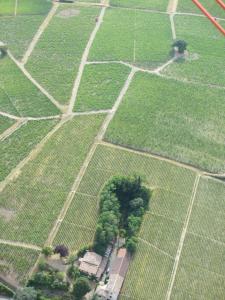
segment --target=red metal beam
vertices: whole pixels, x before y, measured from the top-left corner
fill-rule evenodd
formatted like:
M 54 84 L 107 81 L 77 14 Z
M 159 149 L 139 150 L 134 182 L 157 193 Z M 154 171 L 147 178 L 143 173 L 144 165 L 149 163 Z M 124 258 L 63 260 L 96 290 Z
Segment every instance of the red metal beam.
M 197 5 L 197 6 L 203 13 L 214 25 L 225 37 L 225 30 L 216 20 L 205 8 L 198 0 L 192 0 L 195 5 Z
M 221 0 L 216 0 L 216 1 L 225 11 L 225 3 Z

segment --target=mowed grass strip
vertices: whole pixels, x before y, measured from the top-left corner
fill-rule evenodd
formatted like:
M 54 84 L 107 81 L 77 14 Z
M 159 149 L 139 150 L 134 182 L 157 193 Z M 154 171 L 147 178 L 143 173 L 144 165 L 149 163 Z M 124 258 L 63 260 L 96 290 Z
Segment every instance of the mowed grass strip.
M 221 6 L 214 1 L 210 0 L 201 0 L 201 3 L 214 17 L 218 17 L 225 18 L 225 13 Z M 177 11 L 179 12 L 192 13 L 203 14 L 199 8 L 191 1 L 181 0 L 183 1 L 178 1 L 178 7 Z M 211 26 L 213 26 L 212 24 Z
M 89 61 L 101 61 L 103 60 L 110 61 L 114 60 L 128 62 L 144 67 L 153 68 L 160 65 L 169 59 L 169 54 L 171 46 L 172 37 L 169 16 L 160 14 L 151 14 L 141 11 L 118 9 L 109 9 L 106 13 L 103 24 L 98 32 L 89 56 Z
M 4 179 L 12 170 L 12 169 L 16 167 L 19 162 L 27 156 L 30 152 L 44 137 L 56 124 L 56 120 L 44 120 L 42 121 L 29 121 L 3 141 L 0 142 L 0 151 L 1 155 L 0 158 L 0 181 L 4 180 Z
M 79 89 L 75 106 L 74 111 L 85 111 L 107 109 L 111 109 L 119 94 L 130 71 L 130 68 L 120 64 L 95 64 L 91 65 L 86 65 Z
M 0 31 L 1 41 L 7 44 L 8 48 L 12 51 L 13 55 L 18 59 L 22 59 L 23 55 L 28 47 L 32 39 L 45 17 L 46 16 L 40 15 L 21 15 L 16 17 L 12 16 L 4 16 L 0 18 Z
M 224 144 L 225 132 L 224 122 L 225 118 L 224 90 L 204 87 L 181 82 L 174 80 L 169 80 L 153 75 L 141 73 L 137 73 L 124 99 L 106 133 L 105 139 L 108 141 L 144 151 L 151 152 L 164 156 L 214 172 L 224 172 L 225 150 Z
M 27 278 L 28 273 L 35 263 L 40 253 L 38 251 L 34 250 L 17 247 L 1 244 L 0 245 L 0 272 L 2 276 L 8 276 L 19 281 L 19 283 L 24 284 Z
M 10 119 L 4 116 L 0 115 L 0 135 L 7 129 L 12 126 L 15 122 L 15 120 Z
M 21 15 L 19 14 L 25 15 L 29 14 L 33 15 L 37 14 L 38 15 L 44 15 L 48 13 L 51 8 L 52 4 L 51 1 L 47 0 L 18 0 L 17 13 L 17 15 Z
M 2 95 L 0 102 L 0 110 L 9 113 L 14 114 L 18 116 L 41 117 L 55 115 L 59 114 L 59 111 L 52 102 L 35 87 L 24 75 L 14 62 L 9 59 L 10 58 L 4 57 L 0 62 L 0 95 Z
M 64 124 L 50 139 L 36 158 L 28 163 L 22 170 L 20 176 L 7 186 L 1 194 L 0 207 L 3 218 L 0 219 L 0 238 L 5 239 L 20 241 L 36 244 L 42 246 L 46 239 L 69 193 L 71 188 L 96 134 L 105 116 L 100 115 L 96 116 L 80 116 L 73 119 Z
M 221 62 L 225 61 L 224 42 L 224 37 L 211 23 L 207 18 L 188 16 L 181 16 L 177 15 L 174 20 L 177 34 L 177 39 L 184 39 L 188 44 L 188 56 L 186 60 L 179 60 L 165 69 L 164 73 L 172 77 L 190 81 L 215 85 L 225 86 L 225 70 L 223 65 Z M 221 20 L 221 25 L 225 27 L 225 22 Z
M 72 91 L 73 84 L 77 74 L 81 58 L 91 33 L 95 26 L 95 18 L 99 15 L 100 8 L 94 7 L 80 7 L 75 5 L 71 6 L 71 5 L 66 6 L 62 5 L 56 13 L 48 27 L 43 34 L 35 48 L 27 65 L 28 69 L 33 75 L 60 103 L 65 104 L 69 101 Z
M 110 3 L 113 6 L 115 6 L 129 8 L 138 8 L 147 9 L 158 10 L 166 12 L 167 11 L 168 1 L 169 0 L 150 0 L 152 1 L 146 0 L 111 0 Z

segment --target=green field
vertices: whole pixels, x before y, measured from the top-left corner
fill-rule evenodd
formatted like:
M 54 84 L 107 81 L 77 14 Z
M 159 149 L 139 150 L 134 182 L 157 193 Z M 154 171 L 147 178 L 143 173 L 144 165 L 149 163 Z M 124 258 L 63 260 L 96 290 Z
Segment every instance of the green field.
M 26 249 L 18 247 L 9 246 L 9 245 L 0 244 L 0 271 L 3 276 L 7 276 L 11 277 L 11 280 L 16 279 L 22 284 L 24 284 L 27 278 L 27 275 L 30 270 L 33 266 L 37 259 L 39 254 L 39 252 L 34 250 Z
M 169 80 L 148 74 L 138 73 L 132 83 L 128 92 L 115 117 L 110 125 L 105 138 L 108 141 L 133 148 L 151 152 L 190 164 L 215 172 L 223 172 L 225 169 L 224 162 L 225 158 L 224 153 L 224 138 L 225 134 L 224 127 L 225 114 L 224 97 L 224 90 L 208 88 L 181 82 L 174 80 Z
M 146 0 L 110 0 L 110 4 L 114 6 L 122 7 L 137 8 L 141 8 L 157 10 L 164 11 L 164 13 L 167 9 L 168 4 L 168 0 L 150 0 L 152 1 Z
M 2 116 L 1 114 L 0 117 L 0 134 L 1 134 L 7 129 L 15 123 L 15 121 L 6 117 Z
M 11 218 L 4 217 L 0 219 L 0 238 L 21 241 L 36 244 L 42 246 L 46 240 L 51 229 L 59 213 L 77 175 L 85 157 L 104 117 L 105 116 L 83 116 L 73 119 L 62 126 L 50 139 L 45 145 L 43 149 L 35 159 L 30 161 L 22 170 L 20 176 L 8 185 L 1 194 L 0 203 L 0 210 L 11 212 Z
M 81 57 L 91 33 L 95 25 L 95 18 L 99 13 L 99 8 L 94 7 L 62 6 L 57 12 L 53 19 L 37 44 L 27 65 L 28 69 L 32 74 L 60 103 L 65 104 L 69 101 L 73 84 L 79 67 Z M 77 15 L 67 18 L 60 16 L 60 12 L 65 11 L 66 10 L 75 10 Z
M 157 66 L 168 60 L 169 57 L 170 45 L 172 41 L 172 36 L 169 18 L 167 15 L 157 14 L 151 14 L 141 11 L 117 9 L 111 9 L 106 12 L 103 25 L 100 29 L 97 35 L 90 53 L 89 58 L 90 61 L 120 61 L 131 62 L 141 66 L 152 68 Z M 159 41 L 158 36 L 162 36 Z
M 118 96 L 121 89 L 130 71 L 130 68 L 119 64 L 95 64 L 91 65 L 87 65 L 84 72 L 78 94 L 75 107 L 74 108 L 75 111 L 86 111 L 93 110 L 110 109 L 113 105 Z
M 176 16 L 175 21 L 177 37 L 181 39 L 185 39 L 188 43 L 189 56 L 186 61 L 179 61 L 165 69 L 165 74 L 180 79 L 215 85 L 225 86 L 225 72 L 223 64 L 221 62 L 225 60 L 225 52 L 220 50 L 224 49 L 224 41 L 223 37 L 211 24 L 206 18 L 187 16 Z M 224 26 L 225 22 L 222 22 L 222 26 Z
M 225 174 L 225 95 L 224 38 L 189 0 L 178 0 L 177 15 L 168 13 L 176 3 L 168 0 L 97 0 L 76 1 L 72 4 L 58 3 L 58 8 L 53 17 L 45 19 L 53 4 L 48 0 L 0 0 L 0 40 L 6 43 L 11 53 L 44 89 L 63 107 L 60 111 L 33 83 L 7 55 L 0 57 L 0 163 L 0 275 L 24 285 L 27 281 L 44 245 L 66 245 L 72 255 L 82 247 L 92 244 L 99 215 L 99 196 L 105 183 L 112 177 L 118 175 L 140 175 L 145 186 L 152 191 L 149 206 L 143 218 L 141 229 L 137 236 L 138 242 L 136 252 L 132 258 L 119 298 L 125 300 L 223 300 L 225 293 L 225 233 L 225 216 L 224 207 L 225 181 L 210 177 L 209 172 Z M 172 60 L 172 44 L 175 38 L 188 42 L 187 52 L 183 58 Z M 219 21 L 225 28 L 225 14 L 213 0 L 201 0 L 214 15 L 224 19 Z M 4 132 L 14 124 L 19 126 L 11 129 L 11 134 L 4 138 Z M 27 60 L 22 59 L 29 48 L 31 54 Z M 59 292 L 56 299 L 65 300 Z M 99 19 L 100 11 L 103 19 Z
M 27 79 L 16 65 L 9 58 L 5 57 L 0 62 L 0 73 L 5 75 L 0 77 L 0 110 L 9 113 L 19 116 L 25 116 L 34 117 L 54 115 L 59 113 L 59 110 L 54 106 L 48 98 L 44 95 Z
M 19 162 L 25 158 L 34 147 L 34 146 L 38 144 L 51 129 L 56 123 L 56 121 L 48 121 L 31 121 L 25 124 L 6 139 L 0 143 L 0 154 L 1 152 L 0 161 L 0 181 L 4 180 L 4 179 L 12 170 L 12 169 L 16 167 Z

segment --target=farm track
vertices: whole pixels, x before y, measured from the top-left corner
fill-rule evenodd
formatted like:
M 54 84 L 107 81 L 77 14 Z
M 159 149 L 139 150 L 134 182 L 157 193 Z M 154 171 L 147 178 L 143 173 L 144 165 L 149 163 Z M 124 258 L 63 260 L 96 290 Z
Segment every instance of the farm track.
M 33 39 L 30 44 L 26 52 L 21 61 L 21 62 L 24 66 L 26 64 L 34 49 L 37 43 L 45 30 L 48 26 L 51 20 L 55 14 L 59 6 L 59 3 L 55 2 L 53 2 L 53 5 L 47 16 L 44 21 L 39 28 Z
M 55 238 L 61 224 L 64 219 L 69 208 L 73 200 L 74 196 L 77 191 L 85 173 L 90 162 L 94 154 L 100 140 L 101 142 L 110 122 L 114 116 L 125 94 L 128 89 L 136 70 L 137 69 L 133 68 L 130 73 L 121 91 L 119 96 L 114 105 L 112 109 L 108 114 L 103 122 L 103 123 L 96 137 L 94 142 L 91 147 L 81 168 L 78 174 L 75 179 L 74 183 L 69 194 L 55 223 L 52 229 L 46 242 L 47 245 L 51 245 L 53 242 Z
M 27 123 L 27 120 L 26 120 L 20 119 L 22 120 L 19 120 L 14 124 L 6 130 L 0 135 L 0 141 L 3 141 L 11 135 L 17 130 L 23 126 L 23 125 Z
M 194 184 L 192 193 L 188 210 L 183 228 L 179 244 L 177 251 L 176 258 L 175 256 L 175 261 L 169 284 L 165 300 L 170 300 L 175 280 L 176 275 L 178 268 L 183 247 L 184 241 L 186 236 L 187 230 L 189 223 L 196 195 L 199 182 L 201 175 L 197 173 L 196 178 Z
M 30 152 L 28 156 L 19 163 L 11 172 L 1 183 L 0 181 L 0 194 L 4 189 L 10 182 L 14 180 L 18 177 L 20 173 L 22 168 L 30 161 L 32 160 L 39 154 L 43 147 L 50 138 L 54 135 L 57 130 L 63 126 L 65 122 L 66 122 L 72 117 L 62 119 L 48 134 L 44 137 L 40 143 L 36 145 L 34 149 Z
M 66 107 L 64 106 L 63 106 L 56 101 L 53 96 L 49 94 L 49 92 L 42 87 L 32 76 L 25 68 L 23 64 L 16 60 L 16 59 L 8 49 L 8 55 L 11 59 L 28 79 L 50 100 L 61 112 L 65 112 Z
M 164 255 L 172 259 L 172 260 L 176 259 L 168 253 L 159 248 L 155 246 L 149 242 L 139 237 L 138 240 L 144 243 L 150 247 L 153 248 Z
M 57 8 L 51 10 L 35 35 L 20 64 L 9 51 L 10 58 L 14 61 L 28 79 L 57 107 L 64 113 L 63 118 L 42 140 L 30 153 L 24 160 L 20 162 L 4 181 L 0 183 L 0 194 L 7 185 L 20 174 L 21 170 L 26 163 L 35 158 L 42 149 L 45 144 L 58 129 L 73 116 L 87 115 L 108 113 L 97 136 L 84 162 L 69 194 L 66 200 L 58 218 L 50 234 L 46 243 L 51 245 L 67 212 L 84 175 L 98 145 L 103 145 L 155 158 L 161 161 L 169 162 L 179 167 L 191 169 L 197 173 L 196 180 L 193 189 L 192 195 L 188 212 L 182 233 L 175 261 L 173 272 L 171 276 L 171 280 L 166 299 L 169 300 L 170 298 L 180 258 L 187 229 L 191 214 L 200 177 L 203 176 L 225 176 L 225 174 L 211 174 L 190 166 L 159 156 L 126 148 L 102 141 L 107 129 L 126 93 L 133 78 L 134 74 L 138 71 L 146 72 L 167 78 L 189 83 L 200 84 L 195 82 L 182 81 L 182 80 L 160 74 L 161 71 L 175 60 L 172 59 L 161 66 L 152 71 L 136 67 L 131 64 L 116 61 L 110 62 L 87 62 L 89 52 L 97 32 L 103 20 L 106 7 L 117 8 L 107 4 L 93 3 L 86 3 L 88 5 L 101 6 L 102 8 L 99 21 L 92 33 L 83 55 L 77 77 L 75 81 L 70 102 L 69 107 L 63 106 L 58 103 L 29 73 L 24 67 L 33 51 L 39 39 L 49 24 Z M 120 63 L 130 67 L 131 72 L 117 100 L 114 105 L 112 110 L 104 110 L 85 112 L 73 112 L 73 108 L 76 100 L 78 90 L 81 80 L 85 65 L 96 63 Z M 180 15 L 187 15 L 199 17 L 206 17 L 199 14 L 174 12 L 174 5 L 173 9 L 168 7 L 168 12 L 163 12 L 155 10 L 138 9 L 138 10 L 153 13 L 157 13 L 170 15 L 172 34 L 175 40 L 176 34 L 173 16 Z M 0 112 L 3 115 L 16 120 L 17 126 L 28 120 L 43 120 L 52 118 L 61 118 L 61 115 L 49 117 L 41 117 L 37 118 L 25 117 L 18 117 L 2 112 Z M 25 248 L 40 251 L 40 247 L 29 244 L 4 240 L 0 240 L 0 244 L 6 244 L 12 246 Z M 215 86 L 214 85 L 202 84 L 214 88 L 220 88 L 225 89 L 225 87 Z M 35 269 L 39 260 L 36 263 L 30 272 L 30 276 Z M 145 240 L 139 239 L 143 242 L 153 246 Z M 131 8 L 119 8 L 121 9 L 136 10 Z M 175 258 L 166 253 L 163 253 L 173 259 Z M 83 2 L 77 2 L 77 4 L 86 4 Z M 173 0 L 173 5 L 178 0 Z M 217 18 L 220 20 L 225 20 L 221 18 Z M 165 252 L 159 249 L 160 252 Z M 0 137 L 2 136 L 5 132 Z
M 0 239 L 0 244 L 8 245 L 10 246 L 23 248 L 28 249 L 39 251 L 41 251 L 41 248 L 35 245 L 31 244 L 23 243 L 24 242 L 11 241 Z
M 74 85 L 71 96 L 68 109 L 68 113 L 72 113 L 76 99 L 78 91 L 83 73 L 85 65 L 87 61 L 90 49 L 92 45 L 96 35 L 103 21 L 103 20 L 105 13 L 106 7 L 103 7 L 99 16 L 98 22 L 97 22 L 95 27 L 93 31 L 90 36 L 89 40 L 84 51 L 79 68 L 77 76 L 75 80 Z

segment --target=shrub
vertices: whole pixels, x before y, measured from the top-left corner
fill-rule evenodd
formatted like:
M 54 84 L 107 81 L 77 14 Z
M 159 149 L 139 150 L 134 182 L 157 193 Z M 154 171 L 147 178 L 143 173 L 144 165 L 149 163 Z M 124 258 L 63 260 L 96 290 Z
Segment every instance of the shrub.
M 74 299 L 78 300 L 82 299 L 84 295 L 90 291 L 91 291 L 91 288 L 88 279 L 84 277 L 81 277 L 76 280 L 76 281 L 73 288 L 73 293 Z
M 26 287 L 24 288 L 18 289 L 13 299 L 18 300 L 37 300 L 37 292 L 34 288 L 30 287 Z
M 188 45 L 186 41 L 182 40 L 178 40 L 174 42 L 172 46 L 175 47 L 179 48 L 178 49 L 178 52 L 181 54 L 183 54 L 187 48 L 187 44 Z
M 53 254 L 53 250 L 51 246 L 47 246 L 42 249 L 42 254 L 43 254 L 47 257 L 51 256 Z
M 70 279 L 74 280 L 81 276 L 81 274 L 78 268 L 79 267 L 76 267 L 72 265 L 68 268 L 67 274 Z

